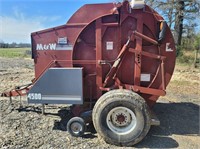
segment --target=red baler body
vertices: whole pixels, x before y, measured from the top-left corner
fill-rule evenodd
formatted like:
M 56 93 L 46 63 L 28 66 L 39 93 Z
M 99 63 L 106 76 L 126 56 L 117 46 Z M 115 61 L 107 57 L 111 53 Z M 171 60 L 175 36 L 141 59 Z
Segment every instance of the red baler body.
M 33 33 L 32 34 L 32 49 L 35 66 L 35 75 L 36 79 L 40 77 L 48 67 L 84 67 L 84 100 L 87 100 L 91 98 L 97 100 L 102 95 L 102 91 L 112 89 L 112 87 L 131 89 L 137 92 L 146 100 L 149 105 L 153 105 L 160 95 L 165 95 L 165 89 L 171 78 L 175 64 L 175 47 L 173 37 L 168 26 L 166 29 L 165 38 L 158 45 L 141 37 L 134 33 L 131 38 L 134 38 L 131 43 L 129 48 L 125 54 L 114 78 L 104 86 L 104 82 L 110 70 L 109 65 L 99 64 L 103 61 L 112 61 L 110 64 L 112 65 L 118 56 L 123 46 L 127 41 L 130 35 L 135 31 L 156 41 L 157 41 L 160 29 L 160 25 L 163 19 L 160 15 L 147 6 L 143 9 L 138 9 L 129 11 L 127 2 L 119 6 L 112 4 L 102 4 L 86 5 L 79 9 L 69 20 L 66 25 L 61 26 Z M 59 40 L 64 40 L 67 47 L 61 50 L 56 49 Z

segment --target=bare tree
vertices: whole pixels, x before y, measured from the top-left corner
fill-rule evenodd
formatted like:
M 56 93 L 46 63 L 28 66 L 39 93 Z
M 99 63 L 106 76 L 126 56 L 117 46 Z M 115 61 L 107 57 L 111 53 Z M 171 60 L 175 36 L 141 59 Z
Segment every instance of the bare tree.
M 182 43 L 182 39 L 183 33 L 193 26 L 194 29 L 197 25 L 196 23 L 199 16 L 200 4 L 200 0 L 146 0 L 146 2 L 164 16 L 165 20 L 167 21 L 169 26 L 174 32 L 174 37 L 177 48 L 178 54 L 180 50 Z
M 183 24 L 184 18 L 185 4 L 184 0 L 178 0 L 176 3 L 175 23 L 174 30 L 174 35 L 175 43 L 177 47 L 177 54 L 179 54 L 181 46 L 182 37 L 183 33 Z

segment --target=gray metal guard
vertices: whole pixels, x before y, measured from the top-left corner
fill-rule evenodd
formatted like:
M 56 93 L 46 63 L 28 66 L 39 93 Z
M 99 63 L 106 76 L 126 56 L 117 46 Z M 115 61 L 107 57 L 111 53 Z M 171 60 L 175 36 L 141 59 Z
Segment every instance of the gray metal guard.
M 27 95 L 28 101 L 28 103 L 41 104 L 83 104 L 83 68 L 49 68 L 44 74 L 34 85 L 30 90 Z

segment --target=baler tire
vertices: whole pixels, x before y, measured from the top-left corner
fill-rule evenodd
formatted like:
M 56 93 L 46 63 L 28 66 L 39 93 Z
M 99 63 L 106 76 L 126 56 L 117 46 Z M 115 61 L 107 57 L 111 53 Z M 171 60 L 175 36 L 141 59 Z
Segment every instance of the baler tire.
M 121 89 L 117 89 L 106 93 L 102 96 L 99 99 L 96 103 L 93 109 L 93 114 L 92 114 L 94 126 L 100 138 L 102 138 L 108 143 L 120 146 L 132 146 L 136 144 L 142 140 L 145 137 L 149 130 L 151 125 L 150 124 L 150 115 L 149 108 L 144 99 L 136 93 L 133 92 L 128 90 Z M 126 125 L 122 123 L 121 125 L 120 120 L 115 120 L 121 113 L 121 117 L 127 118 L 125 123 L 126 123 Z M 126 122 L 131 121 L 129 124 Z M 114 119 L 110 118 L 112 117 L 116 118 Z M 135 118 L 136 122 L 134 120 Z
M 74 117 L 70 119 L 67 124 L 67 130 L 71 136 L 78 137 L 79 137 L 83 136 L 86 130 L 86 125 L 84 119 L 83 119 L 80 117 Z M 72 127 L 73 124 L 75 124 L 80 127 L 79 129 L 81 130 L 73 130 Z

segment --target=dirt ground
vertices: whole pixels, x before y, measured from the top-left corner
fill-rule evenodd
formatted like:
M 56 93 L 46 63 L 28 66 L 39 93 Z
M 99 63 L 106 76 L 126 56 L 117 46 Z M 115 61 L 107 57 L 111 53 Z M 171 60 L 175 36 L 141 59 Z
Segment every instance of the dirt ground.
M 121 149 L 126 147 L 118 147 L 107 144 L 103 141 L 98 139 L 97 135 L 93 128 L 90 128 L 88 133 L 82 138 L 74 138 L 69 135 L 65 127 L 66 123 L 69 118 L 69 107 L 65 106 L 51 105 L 46 107 L 46 115 L 41 115 L 41 106 L 37 105 L 28 105 L 25 97 L 21 98 L 13 98 L 12 104 L 11 105 L 8 98 L 0 98 L 0 148 L 5 149 L 17 149 L 21 148 L 28 149 L 32 149 L 36 148 L 43 149 L 52 149 L 56 148 L 61 149 L 67 148 L 82 149 L 95 148 L 104 149 L 111 148 L 115 149 L 117 148 Z M 161 97 L 153 109 L 160 120 L 161 124 L 160 126 L 155 126 L 151 127 L 150 131 L 143 141 L 136 145 L 135 148 L 167 148 L 196 149 L 200 148 L 200 101 L 199 83 L 200 77 L 200 71 L 197 69 L 192 69 L 188 66 L 177 65 L 174 75 L 167 89 L 167 94 L 165 97 Z M 10 59 L 0 58 L 0 93 L 6 90 L 12 89 L 16 86 L 30 83 L 30 80 L 34 78 L 33 63 L 31 59 Z

